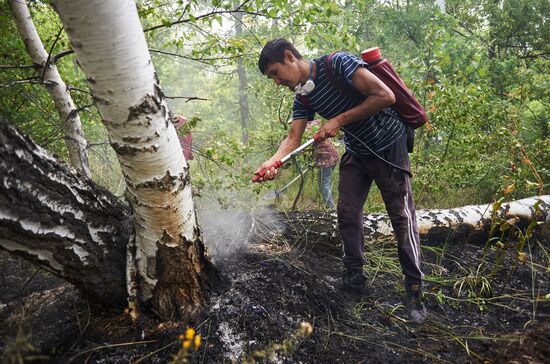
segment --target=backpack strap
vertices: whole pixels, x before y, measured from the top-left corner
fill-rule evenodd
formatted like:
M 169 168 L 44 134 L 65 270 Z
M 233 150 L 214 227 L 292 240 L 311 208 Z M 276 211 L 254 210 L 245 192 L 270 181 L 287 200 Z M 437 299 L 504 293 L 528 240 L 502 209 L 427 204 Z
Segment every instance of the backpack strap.
M 332 65 L 332 60 L 337 51 L 336 51 L 329 54 L 324 60 L 325 71 L 328 79 L 331 85 L 336 88 L 340 90 L 345 96 L 350 97 L 356 97 L 359 95 L 364 96 L 360 92 L 343 80 L 334 72 Z M 298 95 L 298 98 L 301 103 L 308 108 L 311 109 L 311 105 L 307 96 L 302 95 Z
M 332 86 L 340 90 L 345 96 L 350 97 L 355 97 L 362 94 L 339 77 L 334 71 L 332 67 L 332 60 L 334 56 L 337 52 L 332 52 L 326 57 L 324 61 L 325 70 L 328 79 Z
M 303 95 L 297 95 L 298 100 L 303 104 L 306 108 L 311 109 L 311 105 L 307 96 Z

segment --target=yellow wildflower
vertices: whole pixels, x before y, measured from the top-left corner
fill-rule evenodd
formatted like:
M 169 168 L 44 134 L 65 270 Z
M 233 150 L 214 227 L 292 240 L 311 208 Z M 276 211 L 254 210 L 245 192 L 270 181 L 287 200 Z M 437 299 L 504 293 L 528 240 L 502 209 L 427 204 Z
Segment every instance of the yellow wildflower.
M 200 347 L 201 343 L 201 337 L 200 335 L 196 335 L 194 339 L 194 345 L 195 349 L 198 349 Z
M 190 347 L 191 343 L 191 341 L 189 340 L 187 340 L 182 343 L 183 348 L 188 349 Z
M 186 331 L 185 335 L 185 339 L 188 340 L 192 340 L 195 335 L 195 330 L 192 328 L 188 328 Z
M 502 192 L 505 195 L 507 195 L 513 192 L 515 187 L 515 183 L 513 183 L 510 185 L 505 187 Z

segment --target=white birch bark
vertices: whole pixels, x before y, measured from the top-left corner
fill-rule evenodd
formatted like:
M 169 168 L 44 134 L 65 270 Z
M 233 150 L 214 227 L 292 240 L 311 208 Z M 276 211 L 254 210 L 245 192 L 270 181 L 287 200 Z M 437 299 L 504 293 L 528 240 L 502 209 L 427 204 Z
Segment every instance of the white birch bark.
M 417 221 L 420 236 L 424 238 L 430 234 L 434 234 L 438 231 L 445 232 L 443 235 L 461 230 L 470 232 L 482 230 L 490 223 L 491 216 L 493 212 L 493 204 L 487 204 L 483 205 L 473 205 L 449 209 L 417 210 Z M 502 204 L 497 214 L 498 218 L 503 218 L 507 220 L 514 219 L 525 221 L 530 221 L 535 218 L 541 221 L 550 221 L 550 195 L 545 195 L 540 197 L 533 197 Z M 387 214 L 368 214 L 364 220 L 365 234 L 372 237 L 389 236 L 393 235 L 393 230 Z M 539 216 L 535 216 L 534 206 L 538 199 L 542 200 L 541 209 L 543 213 Z
M 9 4 L 11 8 L 18 30 L 23 40 L 27 50 L 34 64 L 38 66 L 39 77 L 44 73 L 44 82 L 49 94 L 52 98 L 61 120 L 61 126 L 63 131 L 71 165 L 80 170 L 86 177 L 91 178 L 91 174 L 86 150 L 87 142 L 84 136 L 80 119 L 76 108 L 71 96 L 54 63 L 48 60 L 48 53 L 45 49 L 33 22 L 25 0 L 8 0 Z
M 250 113 L 247 93 L 246 89 L 247 83 L 247 76 L 243 58 L 239 57 L 237 61 L 237 72 L 239 83 L 238 89 L 239 99 L 239 107 L 241 119 L 241 140 L 243 144 L 247 145 L 249 136 Z M 239 12 L 235 14 L 235 33 L 238 38 L 242 35 L 242 24 L 243 14 Z
M 87 77 L 93 96 L 109 134 L 110 141 L 117 154 L 127 185 L 127 197 L 133 207 L 136 238 L 136 260 L 140 283 L 140 299 L 151 300 L 163 317 L 172 317 L 175 309 L 181 315 L 196 312 L 204 303 L 203 289 L 206 282 L 205 270 L 209 263 L 206 258 L 195 214 L 187 165 L 153 66 L 134 2 L 127 0 L 57 0 L 54 5 L 61 18 L 82 68 Z
M 0 249 L 21 257 L 72 283 L 95 300 L 107 305 L 121 307 L 127 298 L 124 277 L 126 244 L 133 233 L 129 209 L 114 196 L 54 157 L 47 151 L 20 134 L 13 125 L 0 119 Z
M 435 3 L 435 5 L 439 7 L 442 13 L 445 13 L 446 11 L 446 5 L 445 0 L 436 0 Z

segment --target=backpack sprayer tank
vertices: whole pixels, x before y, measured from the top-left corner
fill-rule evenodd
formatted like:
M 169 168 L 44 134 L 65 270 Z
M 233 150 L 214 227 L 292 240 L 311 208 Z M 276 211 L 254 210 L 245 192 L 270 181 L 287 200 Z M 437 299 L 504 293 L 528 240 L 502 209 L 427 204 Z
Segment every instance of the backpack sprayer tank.
M 393 106 L 395 111 L 399 114 L 403 122 L 415 129 L 427 122 L 427 117 L 423 108 L 418 102 L 410 90 L 406 86 L 390 63 L 386 59 L 382 58 L 381 52 L 378 47 L 372 47 L 361 52 L 361 57 L 368 65 L 368 69 L 374 74 L 392 90 L 395 96 L 396 101 Z

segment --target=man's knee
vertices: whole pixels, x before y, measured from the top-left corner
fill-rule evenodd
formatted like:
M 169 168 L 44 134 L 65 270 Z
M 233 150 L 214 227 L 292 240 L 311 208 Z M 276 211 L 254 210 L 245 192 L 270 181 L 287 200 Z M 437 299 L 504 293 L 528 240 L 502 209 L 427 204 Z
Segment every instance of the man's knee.
M 345 225 L 352 224 L 356 224 L 359 219 L 360 221 L 362 214 L 362 206 L 355 204 L 342 203 L 339 201 L 337 205 L 337 212 L 338 222 L 340 226 Z

